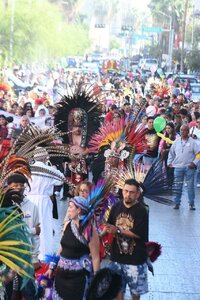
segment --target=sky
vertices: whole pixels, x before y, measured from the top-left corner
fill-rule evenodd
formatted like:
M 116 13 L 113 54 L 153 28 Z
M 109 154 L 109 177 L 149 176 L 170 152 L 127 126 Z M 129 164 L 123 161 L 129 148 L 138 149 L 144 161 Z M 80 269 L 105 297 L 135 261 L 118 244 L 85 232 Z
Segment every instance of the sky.
M 136 0 L 132 1 L 131 0 L 129 1 L 133 2 L 133 6 L 135 7 L 140 11 L 148 10 L 147 6 L 150 2 L 150 0 L 139 0 L 141 1 Z

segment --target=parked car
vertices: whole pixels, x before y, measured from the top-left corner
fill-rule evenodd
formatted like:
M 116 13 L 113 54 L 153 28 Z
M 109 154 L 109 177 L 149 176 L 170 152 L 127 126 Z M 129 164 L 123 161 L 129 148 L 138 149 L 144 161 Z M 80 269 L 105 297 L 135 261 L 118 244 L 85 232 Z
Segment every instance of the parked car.
M 191 99 L 196 99 L 196 98 L 200 99 L 200 84 L 198 83 L 192 83 L 191 85 L 191 89 L 192 95 Z
M 197 78 L 193 75 L 183 74 L 179 74 L 181 75 L 176 75 L 174 79 L 174 82 L 179 82 L 177 83 L 183 82 L 187 82 L 189 79 L 190 83 L 198 83 L 198 82 Z

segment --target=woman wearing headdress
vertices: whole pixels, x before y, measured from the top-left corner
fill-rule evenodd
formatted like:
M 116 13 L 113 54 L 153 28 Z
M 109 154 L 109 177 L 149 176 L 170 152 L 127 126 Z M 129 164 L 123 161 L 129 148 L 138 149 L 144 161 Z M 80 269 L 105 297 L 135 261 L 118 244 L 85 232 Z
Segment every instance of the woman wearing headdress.
M 87 211 L 87 199 L 83 197 L 77 196 L 69 200 L 68 217 L 69 221 L 65 225 L 63 236 L 61 240 L 61 246 L 59 252 L 60 257 L 56 271 L 53 295 L 53 299 L 72 299 L 81 300 L 85 299 L 86 287 L 87 289 L 89 278 L 92 272 L 96 273 L 100 266 L 99 251 L 99 239 L 95 227 L 91 226 L 91 236 L 89 235 L 87 230 L 82 230 L 81 225 L 81 219 Z M 47 275 L 51 277 L 56 266 L 51 261 Z
M 91 187 L 88 197 L 86 199 L 86 192 L 83 197 L 81 196 L 76 196 L 69 201 L 68 214 L 68 219 L 65 224 L 63 236 L 61 240 L 61 247 L 58 254 L 60 255 L 59 260 L 56 261 L 55 257 L 47 255 L 47 262 L 49 262 L 49 269 L 47 274 L 50 278 L 53 274 L 53 271 L 56 269 L 53 293 L 53 299 L 69 299 L 84 300 L 86 296 L 86 290 L 90 276 L 94 274 L 98 271 L 100 263 L 99 250 L 99 238 L 96 230 L 97 222 L 101 222 L 106 211 L 112 200 L 107 197 L 113 184 L 113 179 L 109 177 L 106 181 L 100 180 L 96 185 Z

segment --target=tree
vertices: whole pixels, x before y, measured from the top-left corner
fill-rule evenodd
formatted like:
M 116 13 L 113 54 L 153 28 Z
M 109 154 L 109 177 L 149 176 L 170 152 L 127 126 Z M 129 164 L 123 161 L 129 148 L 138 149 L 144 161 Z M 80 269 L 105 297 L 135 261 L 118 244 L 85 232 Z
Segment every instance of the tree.
M 195 49 L 191 51 L 186 55 L 186 62 L 189 68 L 192 72 L 197 71 L 195 72 L 200 72 L 200 51 L 197 49 Z
M 12 38 L 13 42 L 13 59 L 12 63 L 30 63 L 30 61 L 37 62 L 48 62 L 56 59 L 62 56 L 73 55 L 84 55 L 85 49 L 89 47 L 90 43 L 88 36 L 88 29 L 80 24 L 67 24 L 63 19 L 63 17 L 58 7 L 50 3 L 46 0 L 40 1 L 34 1 L 18 0 L 15 2 L 14 23 L 14 29 Z M 11 15 L 11 8 L 8 4 L 7 10 L 3 9 L 4 4 L 0 2 L 0 43 L 1 47 L 0 49 L 8 62 L 9 56 L 11 37 L 10 25 Z

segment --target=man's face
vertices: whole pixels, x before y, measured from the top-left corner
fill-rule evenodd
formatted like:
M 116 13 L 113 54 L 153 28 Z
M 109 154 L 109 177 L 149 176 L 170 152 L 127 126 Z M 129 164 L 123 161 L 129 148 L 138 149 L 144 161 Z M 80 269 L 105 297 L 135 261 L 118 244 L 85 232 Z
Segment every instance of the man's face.
M 153 130 L 153 124 L 154 120 L 153 119 L 149 119 L 147 123 L 147 126 L 149 130 Z
M 22 118 L 21 121 L 21 125 L 23 128 L 28 127 L 26 126 L 30 123 L 29 122 L 28 118 Z
M 123 189 L 122 192 L 123 196 L 123 200 L 125 204 L 125 205 L 130 206 L 134 204 L 137 200 L 140 194 L 140 192 L 136 186 L 132 185 L 125 184 Z
M 25 187 L 24 183 L 23 183 L 12 182 L 8 185 L 9 189 L 11 189 L 18 192 L 22 195 L 24 194 Z
M 129 113 L 131 109 L 130 105 L 125 105 L 124 108 L 125 113 Z
M 183 125 L 180 130 L 181 136 L 183 138 L 188 138 L 189 134 L 189 132 L 188 127 Z

